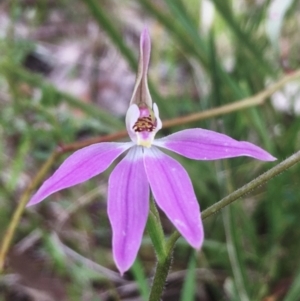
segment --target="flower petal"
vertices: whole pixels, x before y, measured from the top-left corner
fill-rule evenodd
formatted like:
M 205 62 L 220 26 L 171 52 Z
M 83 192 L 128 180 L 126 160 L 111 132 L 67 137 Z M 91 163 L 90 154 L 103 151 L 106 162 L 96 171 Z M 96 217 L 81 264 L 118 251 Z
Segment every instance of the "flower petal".
M 154 198 L 158 205 L 165 213 L 174 225 L 187 241 L 195 248 L 200 248 L 202 244 L 204 236 L 203 228 L 200 213 L 200 208 L 194 192 L 190 178 L 185 170 L 177 161 L 163 153 L 157 147 L 152 147 L 149 149 L 144 149 L 144 163 L 146 172 Z
M 152 99 L 149 90 L 147 80 L 148 65 L 149 65 L 151 46 L 151 42 L 148 30 L 145 28 L 141 34 L 140 39 L 140 54 L 138 67 L 138 71 L 136 80 L 132 97 L 129 105 L 136 104 L 140 106 L 145 105 L 150 108 L 152 108 Z
M 135 131 L 133 129 L 134 124 L 135 124 L 140 116 L 140 111 L 137 105 L 135 104 L 131 104 L 133 105 L 130 105 L 127 111 L 125 120 L 127 131 L 131 139 L 135 144 L 137 140 L 137 135 Z
M 148 71 L 148 67 L 150 59 L 151 45 L 151 41 L 148 29 L 146 28 L 144 28 L 141 34 L 140 39 L 140 48 L 141 60 L 143 64 L 143 72 L 145 76 Z
M 145 172 L 143 161 L 142 147 L 135 147 L 131 149 L 126 156 L 114 169 L 109 179 L 108 198 L 108 215 L 111 223 L 113 234 L 113 253 L 114 259 L 119 270 L 122 274 L 131 267 L 134 261 L 141 243 L 142 237 L 146 223 L 149 210 L 149 186 Z
M 157 124 L 156 126 L 155 133 L 157 133 L 162 127 L 162 122 L 159 116 L 159 111 L 158 107 L 156 103 L 153 104 L 153 109 L 154 115 L 156 119 Z
M 273 161 L 277 159 L 261 148 L 251 143 L 243 141 L 238 141 L 226 135 L 205 129 L 195 128 L 197 129 L 189 129 L 178 132 L 154 141 L 153 144 L 170 150 L 189 158 L 199 160 L 212 160 L 235 157 L 242 156 L 249 156 L 264 161 Z
M 114 160 L 121 154 L 133 145 L 132 143 L 116 143 L 109 142 L 105 143 L 100 143 L 91 145 L 77 151 L 67 158 L 52 176 L 47 180 L 43 184 L 37 192 L 33 196 L 27 205 L 30 206 L 38 203 L 53 193 L 85 181 L 93 177 L 107 169 Z

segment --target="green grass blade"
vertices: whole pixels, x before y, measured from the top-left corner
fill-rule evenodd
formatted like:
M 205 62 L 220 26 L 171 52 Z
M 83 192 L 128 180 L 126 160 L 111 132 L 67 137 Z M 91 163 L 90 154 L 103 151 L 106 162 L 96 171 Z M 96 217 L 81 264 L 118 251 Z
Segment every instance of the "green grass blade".
M 127 46 L 124 42 L 124 40 L 115 27 L 114 26 L 112 21 L 111 23 L 111 19 L 107 13 L 107 11 L 104 11 L 100 5 L 99 1 L 93 0 L 87 0 L 83 1 L 87 6 L 94 17 L 98 23 L 106 32 L 112 41 L 114 45 L 116 45 L 122 54 L 127 60 L 130 66 L 133 70 L 137 70 L 137 65 L 138 67 L 137 61 L 133 53 Z
M 283 301 L 297 301 L 299 300 L 300 292 L 300 269 L 299 269 L 292 284 L 290 289 L 285 297 Z
M 50 88 L 56 92 L 58 98 L 62 99 L 72 107 L 78 108 L 84 112 L 88 115 L 95 118 L 108 127 L 112 131 L 118 129 L 122 129 L 125 127 L 123 122 L 109 113 L 102 110 L 98 108 L 93 105 L 90 105 L 75 97 L 65 92 L 56 90 L 54 86 L 47 82 L 39 75 L 31 73 L 20 67 L 14 65 L 3 63 L 0 66 L 0 71 L 9 76 L 13 76 L 17 80 L 26 82 L 28 84 L 42 89 L 46 87 Z
M 228 1 L 220 0 L 213 0 L 216 8 L 230 28 L 235 35 L 239 42 L 239 46 L 244 48 L 251 55 L 252 59 L 256 63 L 260 70 L 267 74 L 271 74 L 275 69 L 269 65 L 268 61 L 264 57 L 264 52 L 256 46 L 256 43 L 252 39 L 250 34 L 243 31 L 233 15 L 232 11 L 229 6 Z
M 190 258 L 188 265 L 188 268 L 185 280 L 183 286 L 183 288 L 181 292 L 180 301 L 191 301 L 195 300 L 196 279 L 196 258 L 195 253 L 194 251 Z
M 136 258 L 136 259 L 132 267 L 131 266 L 131 271 L 133 274 L 136 281 L 138 285 L 139 290 L 144 301 L 145 300 L 146 301 L 149 295 L 149 286 L 144 271 L 141 261 L 140 262 L 139 258 Z
M 247 290 L 246 283 L 250 283 L 246 279 L 245 267 L 243 261 L 241 254 L 241 250 L 239 247 L 240 244 L 238 235 L 236 229 L 237 226 L 234 220 L 233 215 L 233 206 L 229 206 L 223 210 L 224 225 L 226 233 L 228 250 L 228 254 L 229 256 L 233 274 L 234 276 L 234 281 L 238 296 L 239 296 L 239 300 L 244 301 L 250 301 Z
M 209 58 L 208 54 L 207 49 L 201 48 L 201 44 L 199 36 L 195 39 L 194 35 L 190 36 L 184 28 L 181 23 L 178 22 L 176 18 L 170 14 L 165 12 L 160 8 L 153 4 L 153 2 L 148 0 L 141 0 L 140 3 L 162 24 L 167 28 L 177 41 L 179 46 L 187 53 L 197 58 L 201 63 L 205 69 L 209 74 L 210 70 Z M 225 72 L 222 66 L 219 63 L 216 67 L 221 78 L 227 86 L 231 92 L 233 98 L 238 99 L 242 98 L 246 96 L 241 89 L 238 84 L 238 83 L 231 79 L 229 75 Z M 180 13 L 180 10 L 175 10 L 179 13 Z

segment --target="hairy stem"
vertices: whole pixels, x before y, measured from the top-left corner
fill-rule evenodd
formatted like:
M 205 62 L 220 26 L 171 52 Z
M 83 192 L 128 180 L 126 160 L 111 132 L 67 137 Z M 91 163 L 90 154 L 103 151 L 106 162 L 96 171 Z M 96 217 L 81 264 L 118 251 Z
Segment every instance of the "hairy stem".
M 167 255 L 165 242 L 165 238 L 164 234 L 159 215 L 159 213 L 153 200 L 150 200 L 150 210 L 148 219 L 146 227 L 149 235 L 153 244 L 153 246 L 155 250 L 158 261 L 163 261 Z
M 171 252 L 163 259 L 165 260 L 158 261 L 156 268 L 155 274 L 148 301 L 157 301 L 161 300 L 161 296 L 163 292 L 168 274 L 172 261 L 172 252 Z
M 177 240 L 180 236 L 179 232 L 175 231 L 171 236 L 167 242 L 163 239 L 164 249 L 164 256 L 158 257 L 158 260 L 153 281 L 148 301 L 157 301 L 161 300 L 161 298 L 166 282 L 167 277 L 172 263 L 172 256 L 174 247 Z M 160 221 L 159 219 L 159 224 L 161 228 L 161 225 Z M 151 236 L 152 242 L 153 240 Z
M 250 182 L 235 191 L 222 199 L 202 212 L 202 220 L 214 214 L 226 206 L 230 204 L 238 199 L 242 196 L 248 193 L 257 187 L 260 186 L 282 172 L 288 169 L 300 161 L 300 150 L 293 155 L 288 158 L 269 170 Z

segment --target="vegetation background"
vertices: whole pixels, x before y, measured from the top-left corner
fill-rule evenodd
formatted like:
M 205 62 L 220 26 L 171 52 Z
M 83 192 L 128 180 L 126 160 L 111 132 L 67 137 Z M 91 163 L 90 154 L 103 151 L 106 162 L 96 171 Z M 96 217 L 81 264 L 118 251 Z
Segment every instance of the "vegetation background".
M 144 26 L 148 26 L 152 39 L 152 54 L 149 74 L 153 99 L 158 103 L 163 120 L 180 117 L 236 102 L 265 90 L 268 86 L 300 68 L 300 3 L 296 0 L 124 0 L 1 0 L 0 5 L 0 242 L 22 194 L 42 165 L 56 148 L 79 141 L 116 132 L 124 128 L 124 118 L 134 83 L 138 52 L 139 35 Z M 122 279 L 117 272 L 111 255 L 111 231 L 106 213 L 106 191 L 109 171 L 83 184 L 57 193 L 39 205 L 26 209 L 17 229 L 6 263 L 5 274 L 0 276 L 0 301 L 104 300 L 146 300 L 155 266 L 155 255 L 146 232 L 135 266 Z M 183 239 L 178 241 L 163 300 L 296 301 L 300 301 L 300 166 L 296 165 L 237 202 L 204 221 L 206 241 L 201 252 L 194 252 Z M 165 135 L 184 128 L 201 127 L 223 132 L 239 140 L 247 140 L 264 148 L 281 161 L 300 149 L 300 81 L 286 83 L 262 105 L 224 114 L 220 116 L 163 129 L 159 135 Z M 195 162 L 177 156 L 190 175 L 202 209 L 208 207 L 278 163 L 266 163 L 247 158 L 237 158 L 225 161 Z M 170 235 L 174 228 L 162 214 L 166 235 Z M 62 155 L 51 169 L 51 174 L 63 160 Z

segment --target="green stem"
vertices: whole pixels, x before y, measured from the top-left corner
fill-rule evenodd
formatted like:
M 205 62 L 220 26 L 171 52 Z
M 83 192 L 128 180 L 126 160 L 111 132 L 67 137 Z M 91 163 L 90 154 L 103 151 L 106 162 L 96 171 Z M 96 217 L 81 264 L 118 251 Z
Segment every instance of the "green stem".
M 167 254 L 166 249 L 165 238 L 158 211 L 155 204 L 154 204 L 153 200 L 150 200 L 150 211 L 148 220 L 147 225 L 147 231 L 150 237 L 158 259 L 158 262 L 162 261 L 166 258 Z
M 288 158 L 269 170 L 250 182 L 238 189 L 221 200 L 208 208 L 202 212 L 202 220 L 214 214 L 226 206 L 230 204 L 244 195 L 248 193 L 257 187 L 260 186 L 277 175 L 291 167 L 300 161 L 300 150 L 293 155 Z
M 180 238 L 181 234 L 176 230 L 175 230 L 168 240 L 167 243 L 166 248 L 167 254 L 172 251 L 177 240 Z
M 149 297 L 148 301 L 157 301 L 161 300 L 161 296 L 163 292 L 168 274 L 169 271 L 172 263 L 172 256 L 174 247 L 177 240 L 180 236 L 179 232 L 175 231 L 171 236 L 167 242 L 167 244 L 163 237 L 164 252 L 164 256 L 160 258 L 158 256 L 158 261 Z M 159 223 L 158 227 L 162 229 L 161 223 L 159 219 L 158 223 Z M 154 203 L 152 202 L 153 206 L 155 207 Z M 153 237 L 151 237 L 152 241 L 153 243 Z M 162 234 L 163 236 L 163 231 Z
M 149 298 L 148 300 L 151 301 L 157 301 L 161 300 L 161 298 L 168 274 L 172 261 L 172 252 L 170 252 L 168 256 L 163 260 L 162 261 L 158 261 L 156 268 L 155 274 Z

